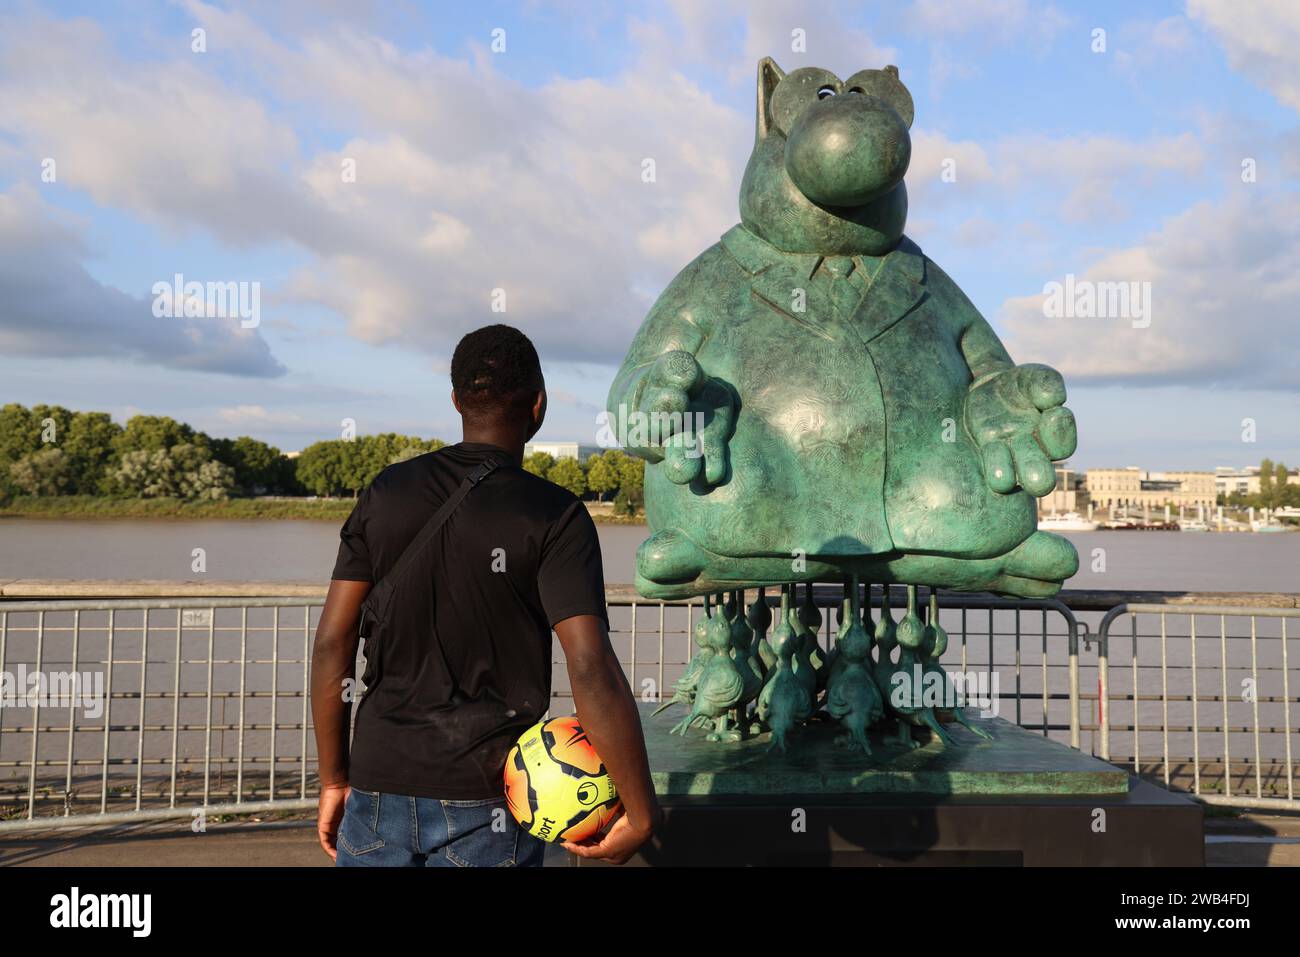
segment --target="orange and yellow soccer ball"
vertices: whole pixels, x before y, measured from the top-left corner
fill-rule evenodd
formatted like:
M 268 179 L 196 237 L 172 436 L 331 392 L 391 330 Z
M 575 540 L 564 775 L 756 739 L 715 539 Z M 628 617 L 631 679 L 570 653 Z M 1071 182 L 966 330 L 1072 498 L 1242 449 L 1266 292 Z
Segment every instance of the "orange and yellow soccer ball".
M 616 790 L 593 746 L 574 715 L 541 721 L 522 734 L 507 756 L 504 775 L 507 803 L 517 822 L 532 835 L 548 842 L 583 841 L 602 831 L 617 814 L 621 806 Z

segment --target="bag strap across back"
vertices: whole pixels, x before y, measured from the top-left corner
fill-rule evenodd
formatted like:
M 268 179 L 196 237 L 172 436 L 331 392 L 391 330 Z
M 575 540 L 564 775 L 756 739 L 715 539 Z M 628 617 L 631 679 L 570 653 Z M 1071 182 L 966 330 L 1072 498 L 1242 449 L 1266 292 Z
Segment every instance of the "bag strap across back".
M 388 573 L 374 587 L 363 603 L 359 632 L 362 637 L 368 637 L 370 618 L 384 620 L 397 583 L 421 549 L 431 541 L 473 488 L 500 465 L 496 460 L 488 459 L 471 470 L 459 486 L 428 520 L 404 550 Z

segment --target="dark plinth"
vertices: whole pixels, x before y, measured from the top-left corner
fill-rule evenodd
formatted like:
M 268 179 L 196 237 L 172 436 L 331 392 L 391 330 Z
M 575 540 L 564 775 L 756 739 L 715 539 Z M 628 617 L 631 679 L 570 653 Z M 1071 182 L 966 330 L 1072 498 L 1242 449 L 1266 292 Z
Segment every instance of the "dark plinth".
M 668 733 L 686 712 L 679 706 L 653 717 L 651 705 L 642 704 L 641 713 L 654 784 L 659 796 L 851 795 L 877 793 L 999 795 L 1026 794 L 1124 794 L 1129 788 L 1128 774 L 1118 768 L 998 718 L 980 718 L 975 710 L 968 711 L 969 720 L 994 736 L 986 741 L 957 725 L 946 726 L 958 746 L 946 747 L 923 731 L 915 731 L 916 739 L 929 742 L 917 750 L 907 750 L 892 732 L 871 734 L 873 756 L 841 747 L 836 741 L 843 733 L 836 722 L 816 719 L 790 734 L 787 752 L 769 752 L 770 738 L 766 733 L 738 743 L 709 742 L 701 730 L 690 730 L 685 737 Z
M 945 751 L 936 740 L 911 753 L 873 735 L 874 761 L 834 746 L 837 727 L 815 724 L 792 736 L 789 756 L 767 755 L 765 737 L 735 745 L 708 743 L 697 730 L 685 740 L 665 735 L 680 708 L 652 720 L 642 708 L 654 782 L 665 812 L 665 826 L 632 863 L 647 865 L 833 865 L 984 865 L 1199 866 L 1204 864 L 1203 809 L 1195 801 L 1142 781 L 1117 768 L 998 719 L 980 719 L 996 740 L 984 743 L 961 727 L 948 727 L 958 745 Z

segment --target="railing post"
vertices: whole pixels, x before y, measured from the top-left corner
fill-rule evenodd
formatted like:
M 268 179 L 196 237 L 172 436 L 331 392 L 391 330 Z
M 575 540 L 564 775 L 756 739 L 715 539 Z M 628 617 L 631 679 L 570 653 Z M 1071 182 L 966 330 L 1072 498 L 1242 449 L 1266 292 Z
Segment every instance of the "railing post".
M 246 606 L 242 609 L 241 622 L 239 695 L 238 718 L 239 722 L 237 748 L 236 783 L 235 803 L 242 803 L 243 795 L 242 787 L 244 758 L 245 717 L 248 610 Z
M 103 718 L 102 756 L 101 767 L 101 814 L 107 812 L 107 804 L 109 752 L 111 722 L 112 684 L 114 661 L 115 611 L 110 608 L 107 627 L 105 708 Z
M 1080 738 L 1080 703 L 1078 645 L 1078 624 L 1072 613 L 1067 620 L 1068 634 L 1068 668 L 1070 723 L 1070 744 L 1074 749 L 1079 750 L 1081 745 Z
M 276 798 L 275 785 L 278 704 L 278 680 L 279 660 L 278 655 L 279 633 L 279 608 L 275 606 L 272 610 L 274 616 L 272 631 L 272 654 L 270 743 L 269 800 L 274 802 Z
M 150 609 L 144 608 L 143 613 L 142 628 L 141 671 L 139 691 L 140 699 L 137 715 L 138 719 L 137 740 L 135 801 L 137 812 L 142 807 L 143 761 L 147 691 L 147 670 L 150 615 Z
M 180 675 L 183 662 L 182 648 L 183 612 L 178 607 L 176 617 L 175 659 L 173 693 L 171 766 L 170 771 L 170 791 L 169 806 L 174 808 L 176 801 L 179 720 L 180 688 Z
M 1098 711 L 1099 717 L 1101 758 L 1105 761 L 1110 761 L 1110 719 L 1109 696 L 1109 647 L 1110 629 L 1113 622 L 1127 610 L 1128 605 L 1120 605 L 1105 613 L 1098 629 Z
M 67 745 L 64 808 L 65 817 L 70 815 L 74 758 L 74 740 L 76 709 L 78 695 L 73 694 L 69 700 L 68 719 L 69 724 Z M 74 611 L 72 659 L 72 681 L 74 689 L 79 680 L 79 656 L 80 610 Z M 4 670 L 0 665 L 0 674 Z
M 1292 758 L 1290 696 L 1288 654 L 1287 645 L 1288 639 L 1286 618 L 1282 618 L 1281 625 L 1282 660 L 1283 674 L 1284 716 L 1284 731 L 1287 789 L 1288 800 L 1295 801 L 1293 762 Z
M 32 819 L 34 814 L 35 783 L 37 762 L 40 707 L 40 693 L 32 699 L 33 709 L 33 717 L 30 758 L 28 796 L 28 808 L 27 819 Z M 35 669 L 38 675 L 42 672 L 43 656 L 45 612 L 41 610 L 38 614 L 38 622 Z
M 1197 795 L 1201 794 L 1200 775 L 1199 734 L 1199 701 L 1197 665 L 1196 626 L 1196 616 L 1193 612 L 1190 616 L 1190 641 L 1192 694 L 1193 767 L 1193 793 Z

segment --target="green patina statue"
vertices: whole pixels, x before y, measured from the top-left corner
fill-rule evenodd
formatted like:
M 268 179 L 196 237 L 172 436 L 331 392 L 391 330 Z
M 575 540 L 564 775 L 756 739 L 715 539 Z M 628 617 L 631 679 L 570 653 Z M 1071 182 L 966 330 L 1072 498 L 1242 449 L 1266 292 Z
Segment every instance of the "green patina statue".
M 771 748 L 780 751 L 785 751 L 787 735 L 795 725 L 804 721 L 811 715 L 813 706 L 806 669 L 801 677 L 799 660 L 794 656 L 800 641 L 790 622 L 794 615 L 790 600 L 791 586 L 783 586 L 779 617 L 771 637 L 771 646 L 777 657 L 776 665 L 770 672 L 758 699 L 758 716 L 761 726 L 771 730 Z
M 928 617 L 921 650 L 924 681 L 932 681 L 940 690 L 939 699 L 946 704 L 935 708 L 935 716 L 943 723 L 957 722 L 978 736 L 987 739 L 992 738 L 987 732 L 971 724 L 967 719 L 962 708 L 957 704 L 959 696 L 951 678 L 939 663 L 948 643 L 948 635 L 939 623 L 937 594 L 931 591 Z
M 645 504 L 651 535 L 637 553 L 636 586 L 647 597 L 678 598 L 775 583 L 860 580 L 1037 596 L 1052 596 L 1077 569 L 1077 555 L 1066 539 L 1036 529 L 1035 500 L 1055 487 L 1053 461 L 1073 453 L 1077 435 L 1060 374 L 1042 365 L 1015 365 L 988 324 L 958 288 L 904 233 L 913 102 L 894 67 L 861 71 L 843 81 L 823 69 L 801 68 L 786 75 L 772 60 L 759 63 L 756 143 L 740 188 L 740 222 L 684 269 L 665 290 L 641 326 L 607 403 L 625 448 L 646 459 Z M 759 653 L 786 685 L 789 665 L 810 659 L 821 688 L 828 675 L 805 621 L 783 615 Z
M 846 746 L 860 748 L 869 756 L 872 752 L 866 733 L 868 727 L 881 721 L 884 716 L 883 697 L 870 670 L 872 663 L 870 658 L 871 640 L 859 616 L 859 594 L 857 578 L 852 579 L 848 613 L 845 618 L 845 627 L 837 639 L 835 661 L 830 665 L 827 692 L 827 711 L 844 725 L 847 734 L 838 740 Z

